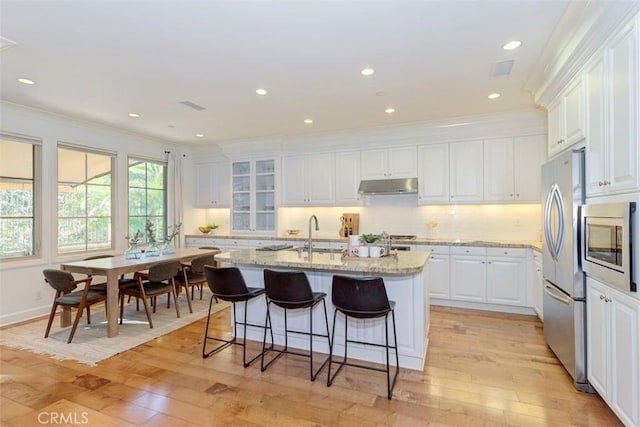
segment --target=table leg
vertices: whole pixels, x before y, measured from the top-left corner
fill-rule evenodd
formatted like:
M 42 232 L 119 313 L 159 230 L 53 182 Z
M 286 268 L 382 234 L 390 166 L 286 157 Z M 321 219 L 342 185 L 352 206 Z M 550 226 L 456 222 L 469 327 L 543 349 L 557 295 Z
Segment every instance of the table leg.
M 119 312 L 119 301 L 118 297 L 119 291 L 118 274 L 111 272 L 107 272 L 107 307 L 106 311 L 107 325 L 107 337 L 116 337 L 119 333 L 119 324 L 118 320 Z
M 72 322 L 71 321 L 71 310 L 72 309 L 67 306 L 63 306 L 62 312 L 60 318 L 60 327 L 62 328 L 70 326 Z

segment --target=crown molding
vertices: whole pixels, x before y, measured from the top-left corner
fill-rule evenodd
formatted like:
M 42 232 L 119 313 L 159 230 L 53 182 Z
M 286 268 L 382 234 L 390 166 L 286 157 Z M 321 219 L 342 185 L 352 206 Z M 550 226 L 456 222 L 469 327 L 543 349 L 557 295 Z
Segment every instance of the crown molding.
M 570 3 L 543 51 L 535 68 L 525 85 L 525 89 L 533 93 L 536 104 L 546 106 L 560 93 L 583 68 L 589 59 L 597 53 L 616 29 L 632 20 L 640 11 L 640 2 L 633 0 L 623 0 L 606 2 L 596 1 L 583 2 L 577 1 Z

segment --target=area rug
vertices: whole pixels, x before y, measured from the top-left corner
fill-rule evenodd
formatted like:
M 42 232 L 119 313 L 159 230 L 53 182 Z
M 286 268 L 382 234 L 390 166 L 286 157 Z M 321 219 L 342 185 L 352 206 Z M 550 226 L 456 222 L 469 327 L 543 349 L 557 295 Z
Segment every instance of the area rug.
M 43 338 L 48 318 L 0 330 L 0 344 L 14 348 L 27 350 L 39 354 L 47 355 L 58 360 L 73 360 L 87 365 L 94 366 L 101 361 L 199 320 L 207 315 L 210 297 L 206 290 L 202 301 L 197 298 L 192 302 L 193 313 L 189 312 L 184 292 L 179 299 L 181 317 L 177 319 L 172 300 L 171 308 L 167 309 L 165 297 L 159 298 L 157 312 L 151 314 L 154 327 L 150 329 L 142 304 L 137 312 L 134 300 L 124 307 L 124 324 L 120 325 L 119 336 L 107 339 L 106 333 L 107 327 L 103 308 L 97 308 L 91 312 L 91 324 L 87 325 L 86 312 L 80 321 L 72 342 L 66 344 L 71 327 L 61 328 L 58 316 L 54 321 L 48 339 Z M 227 303 L 221 302 L 213 305 L 212 313 L 217 312 L 229 306 Z M 72 319 L 75 314 L 75 309 L 72 314 Z

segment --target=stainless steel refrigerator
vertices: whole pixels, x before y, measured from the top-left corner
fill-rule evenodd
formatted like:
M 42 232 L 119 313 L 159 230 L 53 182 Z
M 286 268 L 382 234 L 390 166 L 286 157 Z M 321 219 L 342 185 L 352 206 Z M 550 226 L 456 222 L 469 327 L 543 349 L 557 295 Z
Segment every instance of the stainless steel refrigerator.
M 586 365 L 586 288 L 584 275 L 581 268 L 580 251 L 581 234 L 580 207 L 584 202 L 585 175 L 584 170 L 584 149 L 566 152 L 542 165 L 543 213 L 543 276 L 545 281 L 543 298 L 544 334 L 546 342 L 572 377 L 576 388 L 587 393 L 593 391 L 587 382 Z

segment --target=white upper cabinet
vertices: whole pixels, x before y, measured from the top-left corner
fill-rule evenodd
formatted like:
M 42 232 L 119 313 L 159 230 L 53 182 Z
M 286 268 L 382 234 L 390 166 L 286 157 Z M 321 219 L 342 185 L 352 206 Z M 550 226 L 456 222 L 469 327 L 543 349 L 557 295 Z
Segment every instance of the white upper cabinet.
M 360 151 L 354 151 L 352 152 L 337 152 L 335 159 L 335 203 L 340 206 L 355 205 L 359 204 L 360 200 L 358 192 L 361 177 L 360 166 Z
M 361 179 L 366 180 L 401 178 L 413 178 L 417 177 L 417 168 L 416 147 L 414 146 L 386 149 L 366 150 L 361 152 Z
M 474 202 L 483 200 L 483 145 L 482 141 L 452 142 L 449 147 L 450 181 L 450 194 L 449 198 L 451 203 L 462 202 Z
M 449 203 L 449 148 L 448 144 L 421 145 L 418 149 L 419 174 L 418 179 L 419 192 L 418 197 L 418 204 Z
M 314 205 L 326 205 L 334 203 L 334 153 L 325 154 L 285 156 L 282 161 L 282 204 L 290 206 Z
M 195 165 L 195 206 L 207 208 L 226 208 L 230 206 L 231 191 L 230 187 L 231 171 L 230 163 L 203 163 Z
M 640 156 L 638 144 L 638 99 L 639 82 L 638 29 L 635 22 L 625 27 L 606 44 L 604 52 L 594 57 L 585 70 L 587 110 L 587 190 L 587 195 L 594 196 L 635 191 L 640 188 L 639 172 L 640 164 Z
M 545 151 L 546 140 L 545 135 L 531 135 L 531 136 L 514 137 L 514 201 L 519 202 L 532 202 L 539 203 L 541 199 L 541 167 L 545 160 Z
M 585 134 L 585 123 L 584 92 L 582 79 L 578 77 L 566 88 L 564 92 L 551 103 L 548 108 L 548 151 L 549 157 L 553 157 L 560 152 L 583 139 Z
M 513 138 L 507 138 L 489 139 L 484 141 L 484 200 L 493 201 L 514 200 L 515 195 L 514 186 L 514 145 Z

